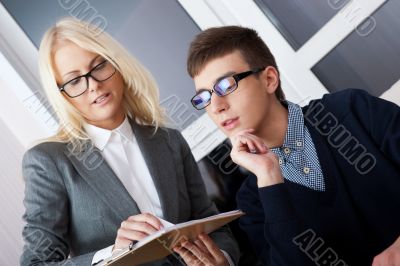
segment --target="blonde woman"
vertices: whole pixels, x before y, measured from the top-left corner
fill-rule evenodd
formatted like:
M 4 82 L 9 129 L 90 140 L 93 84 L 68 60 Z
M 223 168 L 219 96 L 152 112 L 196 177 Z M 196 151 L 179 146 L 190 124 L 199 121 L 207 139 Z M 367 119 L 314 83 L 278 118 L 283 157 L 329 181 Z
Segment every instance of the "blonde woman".
M 178 223 L 215 214 L 217 210 L 207 196 L 199 171 L 188 146 L 178 131 L 164 127 L 163 113 L 158 103 L 158 92 L 154 80 L 141 64 L 106 33 L 93 31 L 94 26 L 68 17 L 60 21 L 45 34 L 39 48 L 39 64 L 42 83 L 48 98 L 57 115 L 60 125 L 58 134 L 26 152 L 23 162 L 23 173 L 26 184 L 24 204 L 26 208 L 24 219 L 26 223 L 23 232 L 25 244 L 21 260 L 21 265 L 42 265 L 46 264 L 85 265 L 94 264 L 109 256 L 115 251 L 128 247 L 132 243 L 158 230 L 163 226 L 161 218 L 172 223 Z M 196 241 L 183 243 L 177 250 L 181 257 L 176 254 L 154 264 L 181 265 L 180 259 L 187 264 L 228 265 L 238 261 L 238 248 L 228 229 L 224 228 L 209 235 L 200 235 Z

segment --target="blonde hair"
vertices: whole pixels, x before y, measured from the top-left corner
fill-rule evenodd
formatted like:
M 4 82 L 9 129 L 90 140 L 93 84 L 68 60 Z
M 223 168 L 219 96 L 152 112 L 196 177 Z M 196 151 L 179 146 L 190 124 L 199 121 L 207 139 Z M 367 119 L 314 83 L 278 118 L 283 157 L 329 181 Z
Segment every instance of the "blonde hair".
M 81 114 L 67 101 L 59 90 L 56 82 L 55 75 L 53 57 L 55 48 L 58 43 L 65 41 L 71 42 L 91 52 L 98 54 L 113 64 L 122 77 L 125 83 L 123 102 L 123 107 L 126 114 L 130 114 L 138 123 L 154 126 L 156 130 L 165 123 L 165 114 L 163 109 L 159 104 L 159 93 L 155 80 L 147 69 L 136 59 L 131 55 L 116 41 L 108 34 L 103 31 L 100 32 L 95 30 L 95 25 L 72 18 L 64 18 L 46 32 L 41 42 L 39 50 L 39 68 L 41 81 L 48 99 L 56 113 L 60 126 L 55 136 L 50 137 L 45 141 L 51 141 L 66 142 L 72 145 L 73 151 L 80 151 L 84 142 L 89 139 L 82 126 L 85 120 Z

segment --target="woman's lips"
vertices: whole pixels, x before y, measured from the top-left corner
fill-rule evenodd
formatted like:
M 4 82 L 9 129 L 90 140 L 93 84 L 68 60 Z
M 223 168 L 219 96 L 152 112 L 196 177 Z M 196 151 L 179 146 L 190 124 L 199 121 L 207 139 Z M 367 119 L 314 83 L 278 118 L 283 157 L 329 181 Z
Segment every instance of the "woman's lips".
M 111 94 L 110 93 L 106 93 L 106 94 L 100 96 L 92 103 L 99 106 L 105 105 L 108 101 L 109 102 Z
M 231 130 L 235 128 L 239 123 L 239 119 L 237 116 L 236 118 L 225 120 L 222 124 L 223 128 L 227 130 Z

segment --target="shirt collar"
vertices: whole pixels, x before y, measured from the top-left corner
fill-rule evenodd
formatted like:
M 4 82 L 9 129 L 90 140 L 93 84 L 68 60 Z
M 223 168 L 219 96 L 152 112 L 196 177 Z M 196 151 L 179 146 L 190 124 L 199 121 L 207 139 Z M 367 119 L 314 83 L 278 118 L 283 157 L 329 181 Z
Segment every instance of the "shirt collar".
M 134 136 L 131 124 L 130 124 L 127 116 L 126 115 L 124 122 L 117 128 L 112 131 L 114 131 L 119 134 L 128 141 L 132 141 L 134 140 Z
M 291 102 L 286 101 L 288 108 L 288 126 L 284 142 L 282 147 L 287 147 L 293 149 L 303 149 L 304 145 L 304 120 L 302 111 L 300 106 Z
M 129 141 L 133 141 L 134 139 L 133 131 L 128 119 L 127 115 L 122 124 L 115 129 L 114 130 L 110 130 L 102 128 L 89 124 L 85 123 L 83 126 L 86 132 L 96 147 L 102 151 L 103 151 L 105 147 L 109 141 L 113 132 L 120 134 L 121 136 L 122 137 Z

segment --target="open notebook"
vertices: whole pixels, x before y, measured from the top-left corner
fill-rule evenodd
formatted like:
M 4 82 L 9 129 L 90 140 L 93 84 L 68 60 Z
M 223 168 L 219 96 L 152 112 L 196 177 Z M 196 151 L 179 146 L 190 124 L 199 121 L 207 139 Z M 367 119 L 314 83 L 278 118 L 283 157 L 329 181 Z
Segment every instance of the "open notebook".
M 125 266 L 137 265 L 161 259 L 173 253 L 173 247 L 177 244 L 186 239 L 193 240 L 201 233 L 209 234 L 224 225 L 238 218 L 245 214 L 239 210 L 222 213 L 201 219 L 186 222 L 174 225 L 166 221 L 162 221 L 164 228 L 146 237 L 137 243 L 130 249 L 128 248 L 116 253 L 109 258 L 96 265 L 102 265 Z

